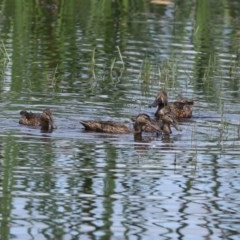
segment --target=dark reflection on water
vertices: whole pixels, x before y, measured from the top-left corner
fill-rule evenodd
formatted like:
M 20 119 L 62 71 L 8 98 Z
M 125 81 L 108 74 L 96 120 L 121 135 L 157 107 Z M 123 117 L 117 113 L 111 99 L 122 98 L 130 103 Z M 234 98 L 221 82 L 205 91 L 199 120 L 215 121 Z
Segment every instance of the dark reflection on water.
M 233 238 L 239 234 L 238 225 L 238 199 L 239 173 L 238 148 L 240 139 L 238 117 L 235 113 L 227 113 L 223 116 L 210 109 L 205 113 L 200 106 L 207 102 L 196 103 L 193 119 L 180 122 L 182 132 L 174 132 L 170 138 L 157 137 L 153 134 L 144 133 L 141 139 L 135 139 L 132 134 L 114 135 L 89 132 L 85 131 L 79 123 L 79 118 L 89 118 L 120 119 L 125 122 L 139 109 L 138 104 L 126 99 L 123 106 L 117 106 L 98 96 L 91 97 L 91 101 L 81 101 L 82 97 L 73 96 L 78 104 L 72 107 L 70 95 L 56 94 L 41 102 L 41 97 L 34 93 L 32 101 L 21 96 L 20 102 L 30 101 L 27 106 L 20 103 L 9 106 L 2 104 L 2 112 L 0 120 L 3 127 L 1 137 L 1 185 L 2 191 L 1 206 L 2 237 L 12 235 L 13 239 L 23 239 L 40 238 L 46 239 L 61 238 L 66 239 L 91 238 L 138 238 L 143 239 L 164 237 L 169 238 L 196 238 L 196 231 L 200 239 L 224 236 Z M 58 128 L 51 133 L 42 133 L 40 129 L 18 125 L 19 109 L 35 106 L 40 110 L 46 105 L 49 98 Z M 147 108 L 150 97 L 141 98 L 142 109 L 153 116 L 155 110 Z M 17 100 L 13 97 L 9 99 L 13 104 Z M 89 111 L 95 102 L 94 111 Z M 135 111 L 129 110 L 130 105 Z M 116 108 L 123 111 L 115 112 Z M 61 105 L 56 104 L 61 99 Z
M 0 129 L 0 239 L 184 239 L 238 239 L 240 234 L 239 227 L 239 146 L 240 142 L 239 91 L 238 1 L 221 3 L 217 0 L 185 1 L 130 1 L 32 1 L 26 2 L 8 0 L 0 3 L 0 34 L 2 41 L 0 45 Z M 196 99 L 193 118 L 180 122 L 182 132 L 175 132 L 169 137 L 145 133 L 138 139 L 131 134 L 116 135 L 88 132 L 79 123 L 79 119 L 97 119 L 122 121 L 131 126 L 130 118 L 143 111 L 153 117 L 155 110 L 147 107 L 161 88 L 167 88 L 171 102 L 180 93 L 189 98 Z M 51 108 L 58 128 L 51 132 L 41 132 L 39 128 L 22 126 L 18 124 L 20 110 L 42 111 L 46 107 Z
M 164 139 L 144 133 L 142 139 L 135 139 L 129 134 L 119 135 L 99 134 L 84 131 L 80 125 L 74 125 L 67 131 L 72 119 L 62 119 L 61 113 L 56 109 L 55 113 L 59 128 L 51 133 L 41 133 L 39 129 L 15 125 L 13 134 L 2 136 L 3 146 L 2 150 L 5 160 L 1 161 L 2 168 L 1 175 L 4 180 L 8 179 L 10 186 L 3 183 L 2 205 L 10 204 L 8 209 L 2 209 L 2 223 L 6 224 L 11 216 L 10 234 L 17 239 L 44 238 L 49 239 L 56 238 L 71 239 L 84 237 L 89 238 L 123 238 L 156 238 L 160 236 L 168 238 L 177 238 L 181 237 L 194 238 L 199 232 L 199 238 L 217 236 L 233 236 L 238 233 L 237 211 L 239 204 L 237 197 L 239 181 L 237 168 L 239 164 L 236 158 L 237 154 L 228 152 L 239 142 L 239 136 L 232 136 L 238 126 L 231 125 L 222 130 L 222 142 L 217 143 L 221 134 L 218 129 L 221 122 L 215 120 L 194 118 L 190 121 L 180 123 L 183 130 L 180 134 L 176 132 L 168 139 Z M 8 172 L 11 164 L 12 171 Z
M 174 132 L 170 138 L 157 138 L 155 135 L 144 133 L 141 139 L 135 139 L 132 134 L 114 135 L 86 132 L 78 122 L 79 117 L 101 118 L 101 114 L 105 112 L 117 119 L 114 112 L 111 108 L 111 104 L 99 103 L 94 107 L 98 112 L 88 112 L 84 116 L 83 108 L 91 108 L 92 102 L 80 103 L 75 107 L 66 109 L 66 117 L 62 107 L 54 107 L 58 105 L 53 102 L 54 115 L 58 128 L 51 133 L 43 133 L 37 128 L 18 126 L 18 110 L 7 110 L 9 106 L 3 106 L 7 114 L 1 117 L 1 122 L 4 127 L 1 137 L 2 141 L 1 150 L 1 176 L 2 194 L 1 199 L 2 211 L 2 229 L 9 229 L 9 233 L 2 231 L 3 237 L 11 233 L 13 239 L 21 239 L 42 238 L 46 239 L 61 238 L 66 239 L 93 238 L 138 238 L 143 239 L 164 237 L 169 238 L 196 238 L 196 231 L 200 238 L 207 237 L 224 236 L 228 237 L 238 235 L 238 212 L 239 202 L 237 197 L 239 182 L 238 163 L 238 154 L 239 137 L 237 116 L 228 113 L 224 117 L 216 116 L 216 112 L 210 111 L 201 118 L 201 109 L 196 105 L 196 116 L 190 120 L 181 122 L 182 132 Z M 70 101 L 68 96 L 61 96 L 62 106 L 68 106 Z M 132 112 L 125 110 L 121 116 L 122 120 L 127 120 L 126 115 L 131 116 Z M 145 107 L 150 98 L 143 98 Z M 146 108 L 153 117 L 154 110 Z M 36 97 L 31 105 L 38 101 Z M 17 105 L 14 109 L 24 105 Z

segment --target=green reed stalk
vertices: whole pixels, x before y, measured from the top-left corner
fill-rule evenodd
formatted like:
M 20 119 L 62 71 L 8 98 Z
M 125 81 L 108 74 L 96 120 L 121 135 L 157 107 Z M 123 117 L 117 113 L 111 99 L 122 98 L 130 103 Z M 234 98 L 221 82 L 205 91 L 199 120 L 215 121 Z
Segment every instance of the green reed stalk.
M 122 63 L 123 67 L 125 67 L 125 66 L 121 52 L 119 46 L 117 46 L 118 54 L 119 52 L 120 59 Z
M 52 85 L 55 87 L 56 86 L 57 78 L 58 64 L 57 65 L 54 70 L 52 80 Z
M 90 67 L 93 78 L 96 79 L 95 70 L 95 49 L 94 47 L 92 54 L 91 63 Z
M 5 59 L 5 63 L 7 60 L 9 63 L 10 59 L 9 54 L 8 54 L 4 44 L 2 40 L 1 42 L 2 46 L 1 51 L 3 55 L 3 58 Z
M 110 68 L 110 70 L 111 76 L 115 65 L 116 59 L 115 57 L 112 61 Z
M 141 79 L 141 83 L 145 85 L 149 85 L 150 81 L 151 72 L 152 68 L 150 62 L 147 58 L 145 58 L 142 63 L 141 66 L 141 70 L 139 75 L 139 79 Z
M 52 89 L 55 90 L 57 84 L 58 76 L 57 78 L 58 68 L 58 64 L 53 71 L 52 73 L 48 74 L 46 74 L 46 78 L 48 82 L 49 81 L 51 84 Z M 32 83 L 30 79 L 29 81 L 29 85 L 32 85 Z

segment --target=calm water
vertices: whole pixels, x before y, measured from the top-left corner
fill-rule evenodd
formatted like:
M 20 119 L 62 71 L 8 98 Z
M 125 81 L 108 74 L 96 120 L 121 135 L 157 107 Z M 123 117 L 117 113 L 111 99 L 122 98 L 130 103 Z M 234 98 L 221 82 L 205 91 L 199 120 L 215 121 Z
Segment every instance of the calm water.
M 0 92 L 0 122 L 1 126 L 0 143 L 0 219 L 1 226 L 0 239 L 38 239 L 140 239 L 240 239 L 240 234 L 240 151 L 240 103 L 239 24 L 240 6 L 238 1 L 211 0 L 187 1 L 96 1 L 90 0 L 48 1 L 9 1 L 0 1 Z M 193 118 L 180 122 L 182 132 L 174 131 L 169 139 L 158 138 L 153 134 L 144 133 L 142 141 L 135 141 L 131 134 L 114 135 L 86 132 L 79 123 L 79 119 L 100 119 L 121 121 L 131 125 L 130 118 L 143 111 L 153 117 L 155 110 L 147 107 L 161 88 L 167 89 L 170 100 L 174 100 L 179 93 L 196 100 Z M 41 112 L 46 106 L 52 109 L 58 129 L 50 133 L 42 133 L 39 129 L 18 125 L 19 111 L 23 109 Z

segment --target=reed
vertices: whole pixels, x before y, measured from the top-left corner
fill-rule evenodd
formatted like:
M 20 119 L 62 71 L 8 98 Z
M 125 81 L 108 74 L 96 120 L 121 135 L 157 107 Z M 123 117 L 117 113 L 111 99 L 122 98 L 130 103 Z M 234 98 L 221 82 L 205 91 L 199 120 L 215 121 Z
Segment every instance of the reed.
M 150 82 L 151 73 L 152 67 L 149 59 L 147 58 L 145 58 L 142 63 L 140 69 L 141 67 L 139 74 L 139 79 L 142 85 L 143 84 L 149 84 Z
M 125 66 L 121 52 L 119 46 L 117 46 L 117 48 L 119 55 L 123 68 L 125 67 Z
M 0 50 L 0 68 L 1 74 L 3 74 L 5 69 L 7 65 L 10 60 L 10 57 L 6 49 L 5 45 L 3 41 L 1 41 Z
M 95 63 L 96 65 L 95 58 L 96 49 L 94 48 L 92 52 L 92 55 L 90 65 L 90 71 L 92 75 L 92 78 L 95 79 L 96 79 L 95 68 Z
M 214 53 L 214 55 L 211 55 L 209 56 L 208 65 L 204 73 L 204 75 L 203 79 L 205 83 L 211 82 L 209 80 L 210 77 L 215 76 L 218 70 L 217 65 L 217 57 Z
M 113 70 L 115 65 L 116 59 L 117 58 L 113 58 L 110 68 L 110 70 L 111 76 L 113 74 Z
M 10 58 L 5 46 L 4 42 L 2 40 L 1 42 L 1 48 L 0 49 L 2 53 L 3 57 L 6 62 L 9 62 L 10 60 Z
M 126 65 L 123 59 L 122 53 L 121 52 L 119 46 L 116 47 L 117 49 L 120 60 L 121 65 L 119 66 L 117 61 L 117 57 L 114 57 L 112 61 L 111 60 L 110 69 L 110 77 L 113 83 L 116 84 L 120 81 L 122 77 L 124 72 L 125 72 L 125 65 Z
M 228 71 L 228 77 L 229 77 L 234 80 L 237 79 L 237 80 L 240 78 L 238 78 L 240 70 L 240 60 L 238 56 L 236 56 L 233 58 L 232 56 L 230 64 Z
M 144 92 L 147 92 L 151 86 L 158 86 L 159 84 L 159 88 L 163 88 L 167 90 L 169 88 L 176 88 L 177 79 L 178 61 L 175 57 L 172 57 L 168 59 L 161 62 L 160 64 L 152 62 L 148 57 L 145 57 L 141 64 L 139 73 L 138 80 L 141 85 L 142 90 L 144 90 Z
M 142 62 L 140 68 L 140 69 L 138 77 L 138 81 L 140 84 L 142 93 L 145 95 L 149 92 L 149 89 L 151 85 L 151 79 L 153 76 L 153 71 L 154 73 L 150 60 L 147 58 L 145 58 Z
M 47 74 L 47 81 L 48 81 L 50 85 L 52 90 L 55 91 L 56 91 L 57 83 L 59 81 L 58 72 L 58 65 L 55 65 L 57 66 L 53 69 L 52 73 Z M 29 84 L 31 85 L 31 81 Z
M 122 66 L 115 67 L 116 63 L 116 58 L 113 59 L 111 66 L 111 76 L 112 80 L 114 83 L 115 84 L 119 82 L 122 78 L 126 68 L 126 65 L 123 59 L 122 53 L 121 52 L 119 46 L 117 46 L 117 48 L 119 56 Z M 113 73 L 113 68 L 115 68 L 114 71 Z
M 98 72 L 96 57 L 96 48 L 93 48 L 90 61 L 89 63 L 89 67 L 90 77 L 89 79 L 90 91 L 93 92 L 101 85 L 104 80 L 105 76 L 106 75 L 100 75 Z
M 168 86 L 172 88 L 176 88 L 177 75 L 178 65 L 178 64 L 174 57 L 172 57 L 163 62 L 162 67 L 162 77 L 164 82 L 166 86 Z

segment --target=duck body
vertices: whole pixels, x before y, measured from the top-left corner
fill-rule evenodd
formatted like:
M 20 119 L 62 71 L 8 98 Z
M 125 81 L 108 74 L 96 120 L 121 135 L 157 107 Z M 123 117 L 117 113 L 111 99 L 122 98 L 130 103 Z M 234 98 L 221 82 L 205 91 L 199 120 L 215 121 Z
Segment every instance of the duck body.
M 43 110 L 43 112 L 41 113 L 34 113 L 30 111 L 30 112 L 24 110 L 20 112 L 20 115 L 19 124 L 30 126 L 40 126 L 42 130 L 48 130 L 57 128 L 55 124 L 53 119 L 51 110 L 47 108 L 48 109 Z
M 194 104 L 194 101 L 192 100 L 187 100 L 182 96 L 180 94 L 175 102 L 168 102 L 168 97 L 166 92 L 165 91 L 161 91 L 157 94 L 156 98 L 153 103 L 148 106 L 153 107 L 158 107 L 156 113 L 155 111 L 155 116 L 158 120 L 159 119 L 161 114 L 159 114 L 160 110 L 163 108 L 168 108 L 169 110 L 175 118 L 179 119 L 182 118 L 191 118 L 192 116 L 192 108 Z
M 39 113 L 34 113 L 30 111 L 30 112 L 24 110 L 20 112 L 20 115 L 19 124 L 21 124 L 29 126 L 40 126 L 40 118 L 41 114 Z
M 168 107 L 170 111 L 175 117 L 179 119 L 180 118 L 191 118 L 192 116 L 192 108 L 193 104 L 190 105 L 189 102 L 171 102 L 171 103 L 164 107 Z M 160 109 L 159 107 L 155 113 L 155 115 L 158 119 L 159 117 L 159 111 L 163 108 L 161 107 Z
M 172 133 L 171 126 L 172 126 L 178 131 L 182 131 L 178 123 L 178 122 L 171 112 L 164 108 L 162 108 L 157 119 L 156 119 L 154 124 L 159 126 L 160 131 L 164 134 L 168 135 Z M 143 131 L 148 132 L 152 132 L 157 131 L 153 129 L 152 126 L 150 126 L 146 125 L 143 129 Z
M 125 124 L 117 122 L 111 121 L 100 121 L 94 120 L 86 121 L 80 120 L 80 123 L 84 126 L 86 130 L 91 131 L 106 133 L 122 134 L 127 133 L 132 133 L 136 134 L 140 133 L 141 134 L 147 126 L 151 126 L 151 128 L 155 130 L 155 132 L 160 130 L 159 128 L 151 119 L 147 114 L 141 113 L 143 114 L 140 114 L 134 119 L 133 124 L 133 129 L 127 127 Z
M 127 133 L 131 132 L 129 128 L 125 125 L 121 123 L 117 122 L 109 121 L 93 121 L 95 120 L 86 121 L 80 120 L 80 123 L 84 126 L 86 130 L 90 131 L 108 133 L 116 133 L 120 134 L 123 133 Z

